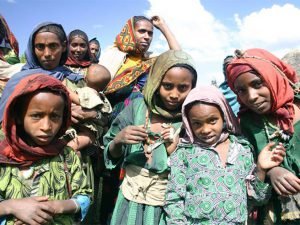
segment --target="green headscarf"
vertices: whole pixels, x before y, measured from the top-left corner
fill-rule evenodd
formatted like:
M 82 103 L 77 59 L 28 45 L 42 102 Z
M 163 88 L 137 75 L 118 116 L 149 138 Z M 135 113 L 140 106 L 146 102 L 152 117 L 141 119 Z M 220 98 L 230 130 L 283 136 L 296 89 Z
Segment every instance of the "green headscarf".
M 155 94 L 156 93 L 165 74 L 169 69 L 179 64 L 183 64 L 187 65 L 191 67 L 195 70 L 195 68 L 192 57 L 184 51 L 178 50 L 170 50 L 158 56 L 151 68 L 147 81 L 145 85 L 143 94 L 147 105 L 150 111 L 153 113 L 161 115 L 167 118 L 177 118 L 181 116 L 180 108 L 175 112 L 170 112 L 161 107 L 162 105 L 160 98 L 157 98 Z

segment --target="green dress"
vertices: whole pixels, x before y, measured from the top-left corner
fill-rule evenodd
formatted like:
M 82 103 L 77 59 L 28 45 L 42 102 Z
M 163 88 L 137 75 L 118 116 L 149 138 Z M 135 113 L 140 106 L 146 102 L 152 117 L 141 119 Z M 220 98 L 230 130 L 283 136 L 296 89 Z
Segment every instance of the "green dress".
M 123 146 L 123 156 L 119 159 L 111 159 L 109 152 L 109 145 L 116 135 L 124 128 L 130 125 L 144 125 L 146 121 L 146 114 L 147 108 L 143 98 L 139 98 L 134 100 L 133 100 L 129 106 L 125 108 L 113 122 L 111 126 L 104 138 L 104 146 L 106 146 L 104 154 L 105 164 L 108 169 L 113 169 L 119 164 L 127 165 L 132 164 L 146 169 L 157 174 L 161 174 L 166 172 L 170 169 L 167 164 L 168 158 L 167 152 L 164 143 L 152 152 L 152 163 L 148 164 L 144 152 L 143 143 Z M 111 222 L 112 225 L 127 224 L 140 224 L 147 225 L 164 224 L 164 216 L 162 206 L 153 206 L 142 204 L 127 200 L 120 190 L 119 193 Z M 180 117 L 178 122 L 171 123 L 175 130 L 181 126 Z
M 36 196 L 49 196 L 49 200 L 66 200 L 77 195 L 84 195 L 91 196 L 92 191 L 87 184 L 87 179 L 82 169 L 79 158 L 71 148 L 66 147 L 61 155 L 41 160 L 33 164 L 34 171 L 37 174 L 33 180 L 27 180 L 20 176 L 20 171 L 18 167 L 8 166 L 0 166 L 0 201 L 6 200 Z M 75 215 L 65 214 L 55 216 L 51 224 L 65 224 L 63 225 L 73 224 Z M 6 225 L 14 225 L 14 219 L 11 215 L 6 218 Z M 64 168 L 67 164 L 68 171 L 66 174 Z M 71 196 L 69 196 L 69 190 L 71 189 Z M 72 187 L 68 188 L 67 183 Z M 68 176 L 69 183 L 66 181 Z
M 267 122 L 262 116 L 255 114 L 251 112 L 247 112 L 242 114 L 240 122 L 241 124 L 241 128 L 243 133 L 248 139 L 253 146 L 257 155 L 269 142 L 273 141 L 277 143 L 279 142 L 283 143 L 286 150 L 286 155 L 283 162 L 281 166 L 286 169 L 293 173 L 298 177 L 300 177 L 300 135 L 300 120 L 294 126 L 294 135 L 290 139 L 286 140 L 281 139 L 280 137 L 275 135 L 279 129 Z M 274 215 L 273 219 L 275 225 L 284 224 L 281 220 L 282 208 L 280 199 L 284 199 L 277 195 L 275 191 L 273 191 L 272 197 L 268 204 L 264 207 L 259 210 L 259 219 L 258 224 L 263 224 L 267 217 L 267 211 L 273 207 Z M 300 220 L 296 219 L 294 224 L 300 224 Z M 300 216 L 299 209 L 295 212 Z

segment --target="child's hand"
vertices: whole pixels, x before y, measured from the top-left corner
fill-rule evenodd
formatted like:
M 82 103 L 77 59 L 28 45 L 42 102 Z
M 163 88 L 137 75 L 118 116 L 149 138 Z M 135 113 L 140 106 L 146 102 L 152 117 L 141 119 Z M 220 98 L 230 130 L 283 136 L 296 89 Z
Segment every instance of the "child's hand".
M 266 171 L 267 170 L 280 165 L 283 160 L 283 159 L 286 154 L 284 146 L 280 143 L 274 147 L 275 143 L 274 142 L 270 142 L 272 143 L 267 144 L 260 153 L 258 157 L 258 161 L 257 164 L 258 168 Z
M 172 142 L 170 143 L 174 142 L 175 138 L 176 138 L 175 136 L 175 132 L 174 128 L 170 125 L 163 123 L 162 125 L 163 131 L 162 129 L 161 134 L 162 136 L 164 141 L 167 142 Z
M 142 126 L 128 126 L 123 129 L 115 136 L 114 141 L 116 145 L 129 144 L 136 144 L 140 142 L 145 141 L 148 136 L 148 135 L 145 128 Z
M 13 209 L 11 214 L 15 216 L 17 219 L 16 224 L 44 224 L 50 222 L 53 218 L 54 213 L 54 209 L 50 206 L 47 204 L 48 198 L 48 197 L 43 196 L 41 197 L 32 197 L 20 199 L 14 199 L 11 203 L 12 209 Z

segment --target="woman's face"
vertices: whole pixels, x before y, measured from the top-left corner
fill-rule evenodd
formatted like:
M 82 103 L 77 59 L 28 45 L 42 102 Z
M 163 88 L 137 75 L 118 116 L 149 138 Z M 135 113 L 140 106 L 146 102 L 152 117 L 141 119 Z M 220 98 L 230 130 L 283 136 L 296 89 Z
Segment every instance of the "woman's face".
M 255 74 L 250 72 L 246 72 L 238 76 L 234 83 L 234 87 L 237 94 L 240 99 L 245 106 L 251 110 L 258 114 L 265 114 L 269 112 L 270 112 L 272 105 L 272 99 L 271 94 L 269 88 L 265 85 L 263 80 L 258 76 Z
M 180 109 L 182 104 L 190 91 L 192 88 L 193 75 L 188 69 L 179 67 L 174 67 L 170 69 L 169 69 L 164 76 L 163 80 L 161 82 L 159 89 L 159 95 L 166 109 L 172 111 Z
M 37 33 L 34 40 L 34 52 L 39 63 L 42 68 L 46 70 L 52 70 L 59 66 L 59 65 L 62 55 L 66 50 L 66 44 L 61 42 L 57 35 L 53 33 L 49 32 L 40 32 L 42 33 Z
M 140 20 L 135 23 L 135 30 L 134 32 L 136 40 L 136 46 L 140 51 L 141 53 L 145 53 L 149 48 L 152 41 L 153 35 L 153 26 L 149 21 L 145 20 Z
M 91 53 L 95 55 L 96 56 L 100 50 L 101 50 L 99 45 L 95 43 L 93 43 L 93 42 L 89 44 L 90 49 Z
M 88 50 L 88 45 L 85 40 L 79 37 L 74 37 L 71 41 L 69 45 L 70 45 L 70 51 L 71 53 L 74 57 L 76 59 L 79 61 L 83 60 Z

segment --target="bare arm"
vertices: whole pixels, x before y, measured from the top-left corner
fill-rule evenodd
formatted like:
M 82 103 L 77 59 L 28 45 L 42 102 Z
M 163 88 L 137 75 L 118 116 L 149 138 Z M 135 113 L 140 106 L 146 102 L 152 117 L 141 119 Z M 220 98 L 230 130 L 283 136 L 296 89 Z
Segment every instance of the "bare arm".
M 28 197 L 30 198 L 16 199 L 11 199 L 0 202 L 0 216 L 12 215 L 16 218 L 24 223 L 29 224 L 35 225 L 36 224 L 43 224 L 53 220 L 54 210 L 51 206 L 47 204 L 48 197 Z
M 181 47 L 179 43 L 172 32 L 168 26 L 162 18 L 158 16 L 153 16 L 151 19 L 151 20 L 156 28 L 160 30 L 165 37 L 168 43 L 170 49 L 173 50 L 181 50 Z

